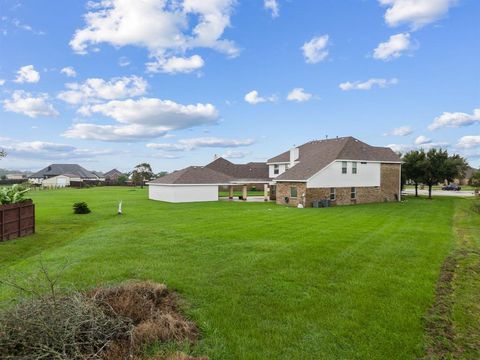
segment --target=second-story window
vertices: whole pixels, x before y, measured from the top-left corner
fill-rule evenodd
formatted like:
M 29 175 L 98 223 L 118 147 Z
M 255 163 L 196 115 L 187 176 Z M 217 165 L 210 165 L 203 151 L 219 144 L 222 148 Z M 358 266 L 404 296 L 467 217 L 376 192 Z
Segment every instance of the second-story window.
M 274 166 L 274 174 L 277 175 L 279 174 L 279 165 L 277 164 L 275 165 Z
M 352 174 L 357 174 L 357 162 L 352 162 Z
M 347 161 L 342 161 L 342 174 L 347 174 Z

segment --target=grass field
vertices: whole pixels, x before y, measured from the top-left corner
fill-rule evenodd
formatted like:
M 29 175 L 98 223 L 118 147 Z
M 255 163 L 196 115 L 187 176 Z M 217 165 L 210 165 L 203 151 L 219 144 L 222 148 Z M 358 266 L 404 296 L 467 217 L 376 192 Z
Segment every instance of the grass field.
M 186 302 L 185 311 L 201 328 L 204 337 L 191 352 L 208 355 L 212 359 L 415 359 L 423 356 L 434 336 L 425 331 L 425 318 L 436 301 L 436 285 L 442 265 L 447 257 L 457 254 L 467 236 L 472 256 L 458 259 L 478 270 L 479 215 L 470 210 L 471 200 L 444 198 L 431 200 L 408 198 L 405 202 L 319 209 L 300 209 L 284 207 L 269 203 L 228 203 L 167 204 L 147 200 L 147 190 L 128 188 L 94 188 L 37 192 L 32 194 L 37 208 L 37 235 L 0 244 L 0 277 L 19 272 L 26 275 L 36 272 L 41 261 L 54 272 L 68 261 L 69 265 L 62 275 L 63 284 L 83 288 L 130 279 L 149 279 L 165 283 L 180 293 Z M 477 341 L 472 343 L 470 331 L 478 331 L 478 307 L 478 279 L 471 288 L 472 271 L 464 270 L 451 296 L 459 297 L 449 317 L 460 334 L 455 343 L 474 359 L 480 354 Z M 87 215 L 73 215 L 71 208 L 75 201 L 87 201 L 93 212 Z M 14 295 L 10 289 L 0 286 L 0 300 L 8 300 Z M 118 200 L 123 200 L 124 216 L 115 215 Z

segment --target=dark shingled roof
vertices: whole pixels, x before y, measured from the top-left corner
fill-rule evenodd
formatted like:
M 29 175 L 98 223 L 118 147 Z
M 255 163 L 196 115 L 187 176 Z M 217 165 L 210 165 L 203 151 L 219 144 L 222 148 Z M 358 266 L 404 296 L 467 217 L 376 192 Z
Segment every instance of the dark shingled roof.
M 389 148 L 371 146 L 352 137 L 341 138 L 313 141 L 304 144 L 299 147 L 299 154 L 298 163 L 276 178 L 275 180 L 294 180 L 305 181 L 314 175 L 335 160 L 379 161 L 382 162 L 400 162 L 400 157 Z M 268 160 L 269 163 L 276 162 L 289 162 L 289 151 L 288 151 Z
M 268 166 L 266 163 L 256 162 L 252 162 L 245 164 L 235 164 L 225 159 L 220 157 L 207 165 L 205 167 L 227 175 L 237 180 L 248 181 L 269 181 L 269 176 Z
M 40 178 L 51 177 L 60 175 L 65 174 L 71 174 L 83 179 L 96 179 L 97 177 L 96 175 L 77 164 L 52 164 L 47 167 L 29 176 L 29 178 Z
M 229 183 L 233 179 L 229 176 L 224 174 L 205 167 L 191 166 L 184 169 L 176 171 L 164 176 L 149 182 L 151 184 L 219 184 L 225 184 Z
M 116 169 L 113 169 L 104 174 L 105 177 L 118 176 L 123 175 L 123 173 Z

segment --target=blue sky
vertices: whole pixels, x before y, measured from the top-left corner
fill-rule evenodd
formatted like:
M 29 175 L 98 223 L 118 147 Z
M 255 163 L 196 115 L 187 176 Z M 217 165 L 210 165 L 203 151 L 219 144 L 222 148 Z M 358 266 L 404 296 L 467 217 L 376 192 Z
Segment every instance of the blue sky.
M 0 144 L 9 154 L 0 164 L 4 168 L 34 170 L 55 162 L 77 162 L 89 169 L 106 171 L 114 167 L 127 171 L 140 162 L 150 162 L 155 171 L 171 170 L 208 163 L 216 153 L 236 162 L 263 161 L 291 147 L 313 139 L 351 135 L 373 145 L 388 146 L 401 151 L 422 147 L 442 146 L 468 157 L 471 165 L 480 166 L 480 26 L 478 22 L 480 2 L 473 0 L 247 0 L 109 0 L 105 1 L 55 0 L 0 0 Z

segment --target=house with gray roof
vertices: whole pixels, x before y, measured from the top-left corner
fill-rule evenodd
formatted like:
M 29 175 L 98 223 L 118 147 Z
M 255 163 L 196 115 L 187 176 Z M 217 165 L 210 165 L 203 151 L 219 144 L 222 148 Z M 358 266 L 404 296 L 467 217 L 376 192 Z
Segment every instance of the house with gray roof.
M 243 199 L 247 200 L 247 185 L 253 183 L 263 186 L 265 200 L 273 200 L 283 205 L 308 207 L 321 200 L 326 200 L 332 205 L 340 205 L 400 200 L 401 184 L 401 161 L 398 155 L 389 148 L 372 146 L 352 137 L 339 138 L 311 141 L 270 158 L 266 163 L 235 164 L 223 158 L 219 158 L 203 167 L 190 167 L 150 182 L 150 199 L 175 202 L 202 201 L 211 201 L 218 200 L 218 186 L 227 186 L 231 189 L 229 198 L 233 199 L 233 187 L 241 185 L 243 189 Z
M 33 174 L 28 177 L 29 181 L 36 184 L 41 184 L 44 180 L 62 175 L 66 175 L 70 178 L 80 179 L 80 181 L 98 181 L 101 179 L 96 174 L 92 172 L 87 170 L 81 166 L 77 164 L 52 164 Z

